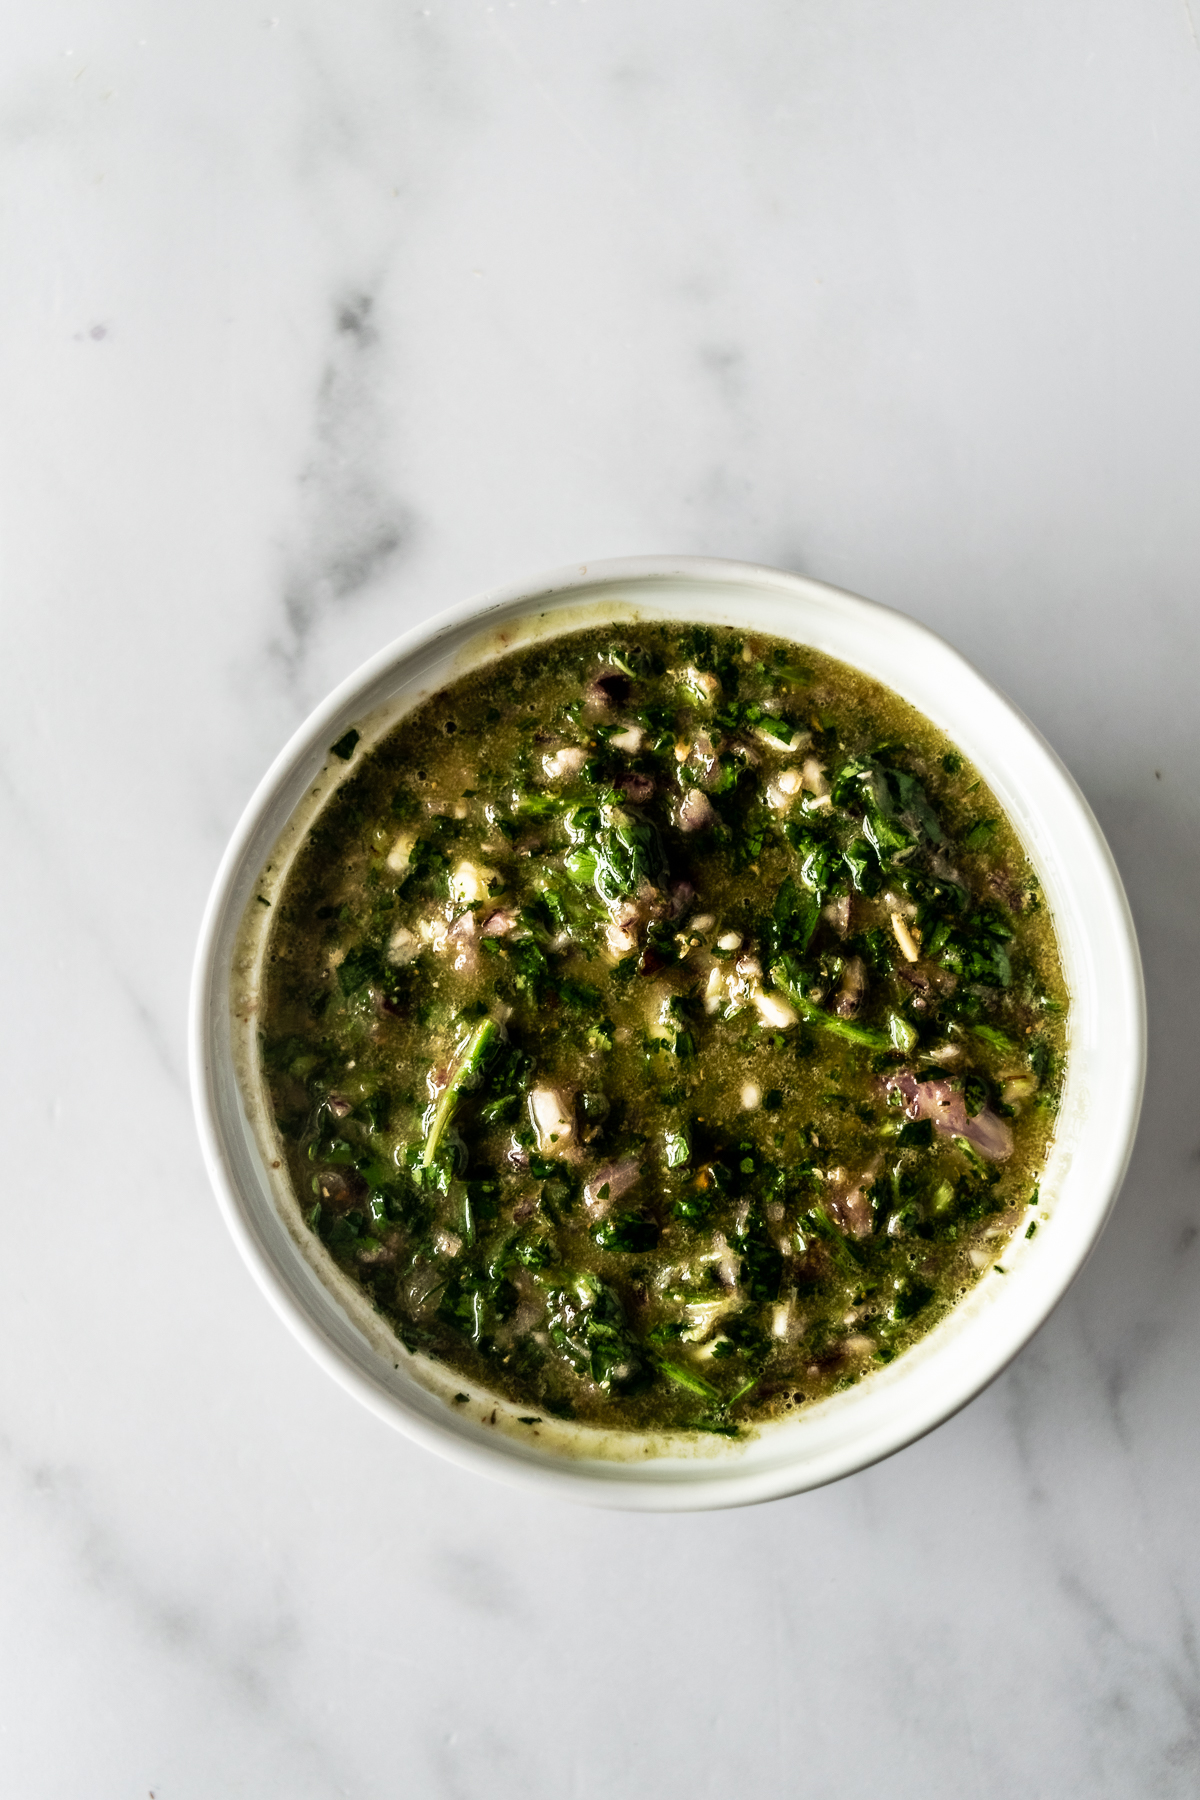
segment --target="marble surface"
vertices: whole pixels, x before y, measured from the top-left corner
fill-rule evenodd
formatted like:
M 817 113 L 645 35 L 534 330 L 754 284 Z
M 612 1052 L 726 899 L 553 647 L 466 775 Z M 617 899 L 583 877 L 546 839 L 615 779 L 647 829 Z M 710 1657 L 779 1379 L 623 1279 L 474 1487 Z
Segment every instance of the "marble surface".
M 0 69 L 3 649 L 0 664 L 5 1160 L 0 1299 L 0 1790 L 16 1799 L 605 1800 L 610 1796 L 1179 1797 L 1200 1789 L 1200 1578 L 1195 1547 L 1200 1386 L 1200 1108 L 1196 1107 L 1200 402 L 1200 7 L 1186 0 L 352 0 L 49 0 L 8 11 Z M 269 1312 L 224 1231 L 198 1159 L 184 1075 L 185 992 L 201 908 L 226 836 L 272 755 L 318 697 L 398 630 L 475 590 L 571 560 L 663 550 L 735 555 L 803 570 L 905 609 L 951 637 L 1018 701 L 1072 766 L 1112 839 L 1143 935 L 1153 1032 L 1145 1123 L 1123 1199 L 1100 1248 L 1062 1307 L 1008 1373 L 960 1417 L 889 1463 L 820 1493 L 746 1512 L 674 1519 L 595 1514 L 507 1493 L 415 1450 L 335 1389 Z

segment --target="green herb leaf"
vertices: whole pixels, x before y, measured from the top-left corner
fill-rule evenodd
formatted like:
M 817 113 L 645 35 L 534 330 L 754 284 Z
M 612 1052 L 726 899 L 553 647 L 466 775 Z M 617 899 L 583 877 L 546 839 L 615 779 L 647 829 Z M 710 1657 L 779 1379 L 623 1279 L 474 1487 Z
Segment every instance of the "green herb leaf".
M 335 743 L 330 748 L 330 753 L 345 761 L 349 761 L 360 739 L 360 735 L 356 729 L 351 728 Z

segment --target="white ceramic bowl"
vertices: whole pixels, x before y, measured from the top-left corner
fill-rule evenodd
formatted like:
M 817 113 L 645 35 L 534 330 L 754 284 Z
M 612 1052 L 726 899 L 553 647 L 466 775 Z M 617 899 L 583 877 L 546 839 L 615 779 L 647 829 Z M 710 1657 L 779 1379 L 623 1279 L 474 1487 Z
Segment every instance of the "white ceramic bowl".
M 696 558 L 641 558 L 573 568 L 469 602 L 399 638 L 323 702 L 283 751 L 254 795 L 223 860 L 205 917 L 195 970 L 191 1028 L 193 1091 L 204 1154 L 229 1228 L 269 1300 L 322 1366 L 375 1413 L 427 1447 L 479 1472 L 595 1503 L 649 1510 L 708 1508 L 763 1500 L 823 1484 L 889 1455 L 952 1415 L 1000 1372 L 1043 1322 L 1088 1257 L 1114 1201 L 1132 1148 L 1143 1086 L 1145 1031 L 1140 963 L 1127 902 L 1107 845 L 1078 787 L 1029 722 L 967 662 L 935 635 L 899 613 L 807 579 L 752 565 Z M 505 649 L 594 623 L 635 617 L 726 624 L 791 639 L 854 665 L 892 687 L 935 722 L 981 771 L 1023 839 L 1054 916 L 1072 1000 L 1069 1049 L 1061 1112 L 1041 1194 L 1047 1218 L 1033 1238 L 1018 1237 L 1004 1255 L 1005 1279 L 986 1278 L 910 1352 L 851 1388 L 740 1441 L 713 1437 L 649 1440 L 548 1421 L 534 1431 L 491 1394 L 454 1405 L 460 1378 L 402 1350 L 305 1227 L 280 1171 L 257 1070 L 255 1009 L 260 956 L 269 915 L 255 899 L 275 895 L 293 849 L 347 769 L 328 749 L 352 725 L 362 734 L 364 750 L 423 697 Z

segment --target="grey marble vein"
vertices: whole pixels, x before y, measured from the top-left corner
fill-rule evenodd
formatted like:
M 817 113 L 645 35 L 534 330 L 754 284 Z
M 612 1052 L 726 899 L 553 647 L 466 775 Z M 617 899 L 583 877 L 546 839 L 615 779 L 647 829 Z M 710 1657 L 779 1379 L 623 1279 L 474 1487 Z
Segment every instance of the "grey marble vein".
M 289 571 L 283 596 L 284 632 L 272 648 L 293 678 L 318 614 L 350 601 L 385 575 L 408 546 L 415 526 L 407 509 L 387 488 L 377 464 L 385 429 L 379 399 L 387 379 L 372 293 L 356 288 L 340 296 L 332 309 L 332 337 L 319 377 L 315 399 L 312 453 L 300 476 L 300 541 L 288 554 Z

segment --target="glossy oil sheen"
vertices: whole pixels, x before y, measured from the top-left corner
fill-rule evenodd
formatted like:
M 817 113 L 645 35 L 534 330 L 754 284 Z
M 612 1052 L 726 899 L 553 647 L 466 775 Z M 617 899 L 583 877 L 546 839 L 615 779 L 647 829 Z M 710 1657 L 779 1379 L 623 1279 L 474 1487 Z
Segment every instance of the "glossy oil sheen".
M 398 725 L 339 789 L 294 864 L 272 930 L 263 1059 L 295 1189 L 314 1231 L 406 1341 L 531 1409 L 601 1425 L 723 1431 L 805 1405 L 903 1353 L 990 1266 L 1014 1227 L 1025 1229 L 1052 1126 L 1066 1002 L 1048 918 L 1017 840 L 979 779 L 925 719 L 878 683 L 812 651 L 727 631 L 645 625 L 575 634 L 510 656 L 452 685 Z M 952 1076 L 979 1120 L 1007 1111 L 1013 1150 L 999 1161 L 906 1114 L 887 1081 L 907 1071 L 925 1082 Z M 427 1154 L 438 1098 L 483 1026 L 490 1055 L 453 1104 L 453 1133 Z M 954 939 L 910 962 L 944 917 L 1001 951 L 979 980 Z M 788 923 L 823 906 L 804 955 L 787 962 Z M 565 1128 L 539 1138 L 538 1094 L 558 1095 Z M 596 1177 L 637 1164 L 637 1179 L 617 1198 Z M 697 831 L 681 828 L 699 793 L 715 815 Z M 846 1004 L 852 958 L 866 983 L 856 1008 Z

